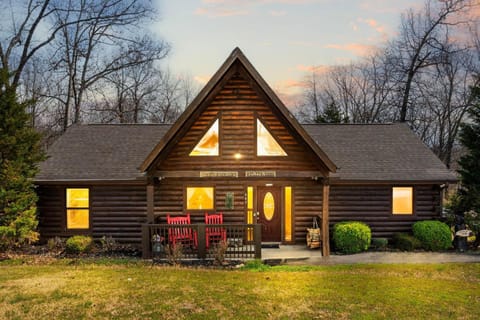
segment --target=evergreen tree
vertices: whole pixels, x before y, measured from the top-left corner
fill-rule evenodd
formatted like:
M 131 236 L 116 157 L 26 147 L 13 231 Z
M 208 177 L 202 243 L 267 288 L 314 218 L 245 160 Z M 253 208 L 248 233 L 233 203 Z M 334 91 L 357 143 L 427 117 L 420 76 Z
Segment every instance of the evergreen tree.
M 459 163 L 460 167 L 459 171 L 461 178 L 461 187 L 456 198 L 453 199 L 453 207 L 455 214 L 464 216 L 465 222 L 472 230 L 476 235 L 475 247 L 480 244 L 480 100 L 480 88 L 478 87 L 473 89 L 478 101 L 469 111 L 470 118 L 468 123 L 463 124 L 460 134 L 460 140 L 462 144 L 466 149 L 467 153 L 459 159 Z
M 460 134 L 460 140 L 462 144 L 466 149 L 467 153 L 459 160 L 461 180 L 462 186 L 460 192 L 462 206 L 464 211 L 473 210 L 480 213 L 480 103 L 478 103 L 470 109 L 469 112 L 471 122 L 463 124 Z M 480 88 L 475 88 L 477 97 L 480 98 Z
M 44 154 L 40 147 L 40 135 L 32 128 L 28 126 L 29 116 L 26 112 L 26 105 L 18 102 L 16 95 L 16 88 L 8 84 L 8 74 L 5 69 L 0 69 L 0 247 L 6 248 L 15 245 L 20 245 L 38 240 L 36 208 L 37 197 L 34 188 L 33 179 L 37 171 L 37 163 L 44 159 Z
M 319 114 L 315 120 L 316 123 L 348 123 L 348 118 L 343 116 L 340 110 L 336 107 L 335 103 L 329 103 L 325 108 L 322 113 Z

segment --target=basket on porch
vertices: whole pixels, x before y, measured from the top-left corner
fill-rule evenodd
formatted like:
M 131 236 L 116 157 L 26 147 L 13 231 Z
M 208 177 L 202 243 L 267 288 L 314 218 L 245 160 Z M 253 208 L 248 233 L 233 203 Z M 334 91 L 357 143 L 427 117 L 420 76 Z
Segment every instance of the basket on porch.
M 311 249 L 318 248 L 321 246 L 321 229 L 320 231 L 319 225 L 316 218 L 314 216 L 313 221 L 312 228 L 307 228 L 307 232 L 306 237 L 307 247 Z

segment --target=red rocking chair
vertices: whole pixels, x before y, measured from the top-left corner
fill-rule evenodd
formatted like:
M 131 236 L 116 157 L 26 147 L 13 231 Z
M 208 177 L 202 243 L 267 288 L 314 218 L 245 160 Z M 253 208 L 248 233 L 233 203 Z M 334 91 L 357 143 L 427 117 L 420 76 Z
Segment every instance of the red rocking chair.
M 191 246 L 197 246 L 197 233 L 190 227 L 172 227 L 168 229 L 169 239 L 169 243 L 175 245 L 178 241 L 184 245 Z M 175 217 L 170 217 L 170 215 L 167 215 L 167 224 L 178 225 L 191 225 L 190 214 L 185 215 L 187 216 Z
M 211 242 L 215 242 L 226 241 L 226 232 L 225 228 L 221 227 L 206 227 L 205 231 L 206 235 L 206 247 L 209 248 Z M 205 223 L 206 225 L 213 224 L 223 224 L 223 214 L 221 213 L 215 214 L 211 214 L 205 213 Z

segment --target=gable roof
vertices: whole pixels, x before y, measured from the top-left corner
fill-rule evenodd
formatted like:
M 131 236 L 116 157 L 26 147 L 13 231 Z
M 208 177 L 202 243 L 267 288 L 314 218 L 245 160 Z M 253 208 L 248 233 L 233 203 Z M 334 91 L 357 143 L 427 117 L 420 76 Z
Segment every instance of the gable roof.
M 312 138 L 329 156 L 338 166 L 338 171 L 330 176 L 337 181 L 356 182 L 436 182 L 440 183 L 457 181 L 455 174 L 446 168 L 440 160 L 421 142 L 405 124 L 361 125 L 348 124 L 342 125 L 303 125 Z M 69 128 L 48 150 L 49 158 L 40 165 L 40 171 L 36 178 L 37 184 L 48 181 L 133 180 L 141 179 L 145 175 L 137 168 L 171 127 L 167 125 L 77 125 Z
M 48 149 L 48 159 L 40 164 L 40 170 L 35 179 L 37 182 L 48 181 L 124 180 L 133 180 L 143 177 L 138 168 L 139 166 L 158 141 L 162 138 L 170 127 L 169 125 L 110 125 L 73 125 Z
M 338 171 L 330 176 L 344 181 L 391 181 L 400 182 L 404 181 L 431 182 L 453 182 L 458 179 L 452 171 L 448 170 L 435 154 L 414 134 L 406 124 L 397 123 L 395 124 L 341 124 L 303 125 L 307 131 L 321 148 L 331 157 L 338 167 Z
M 158 157 L 170 141 L 175 138 L 179 131 L 201 106 L 213 90 L 218 86 L 222 79 L 226 77 L 231 67 L 236 63 L 240 63 L 245 69 L 271 102 L 272 107 L 276 108 L 281 114 L 287 122 L 300 136 L 322 162 L 330 172 L 335 172 L 336 168 L 335 164 L 323 150 L 313 140 L 290 112 L 265 81 L 237 46 L 216 73 L 212 77 L 209 81 L 166 134 L 145 159 L 139 169 L 143 172 L 148 171 Z

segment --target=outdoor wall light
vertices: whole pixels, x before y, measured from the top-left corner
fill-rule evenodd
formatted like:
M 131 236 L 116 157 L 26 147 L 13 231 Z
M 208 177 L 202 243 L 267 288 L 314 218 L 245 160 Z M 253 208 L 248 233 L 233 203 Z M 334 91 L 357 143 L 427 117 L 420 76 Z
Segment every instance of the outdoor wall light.
M 240 160 L 242 158 L 242 154 L 238 153 L 236 153 L 235 152 L 234 157 L 236 160 Z

